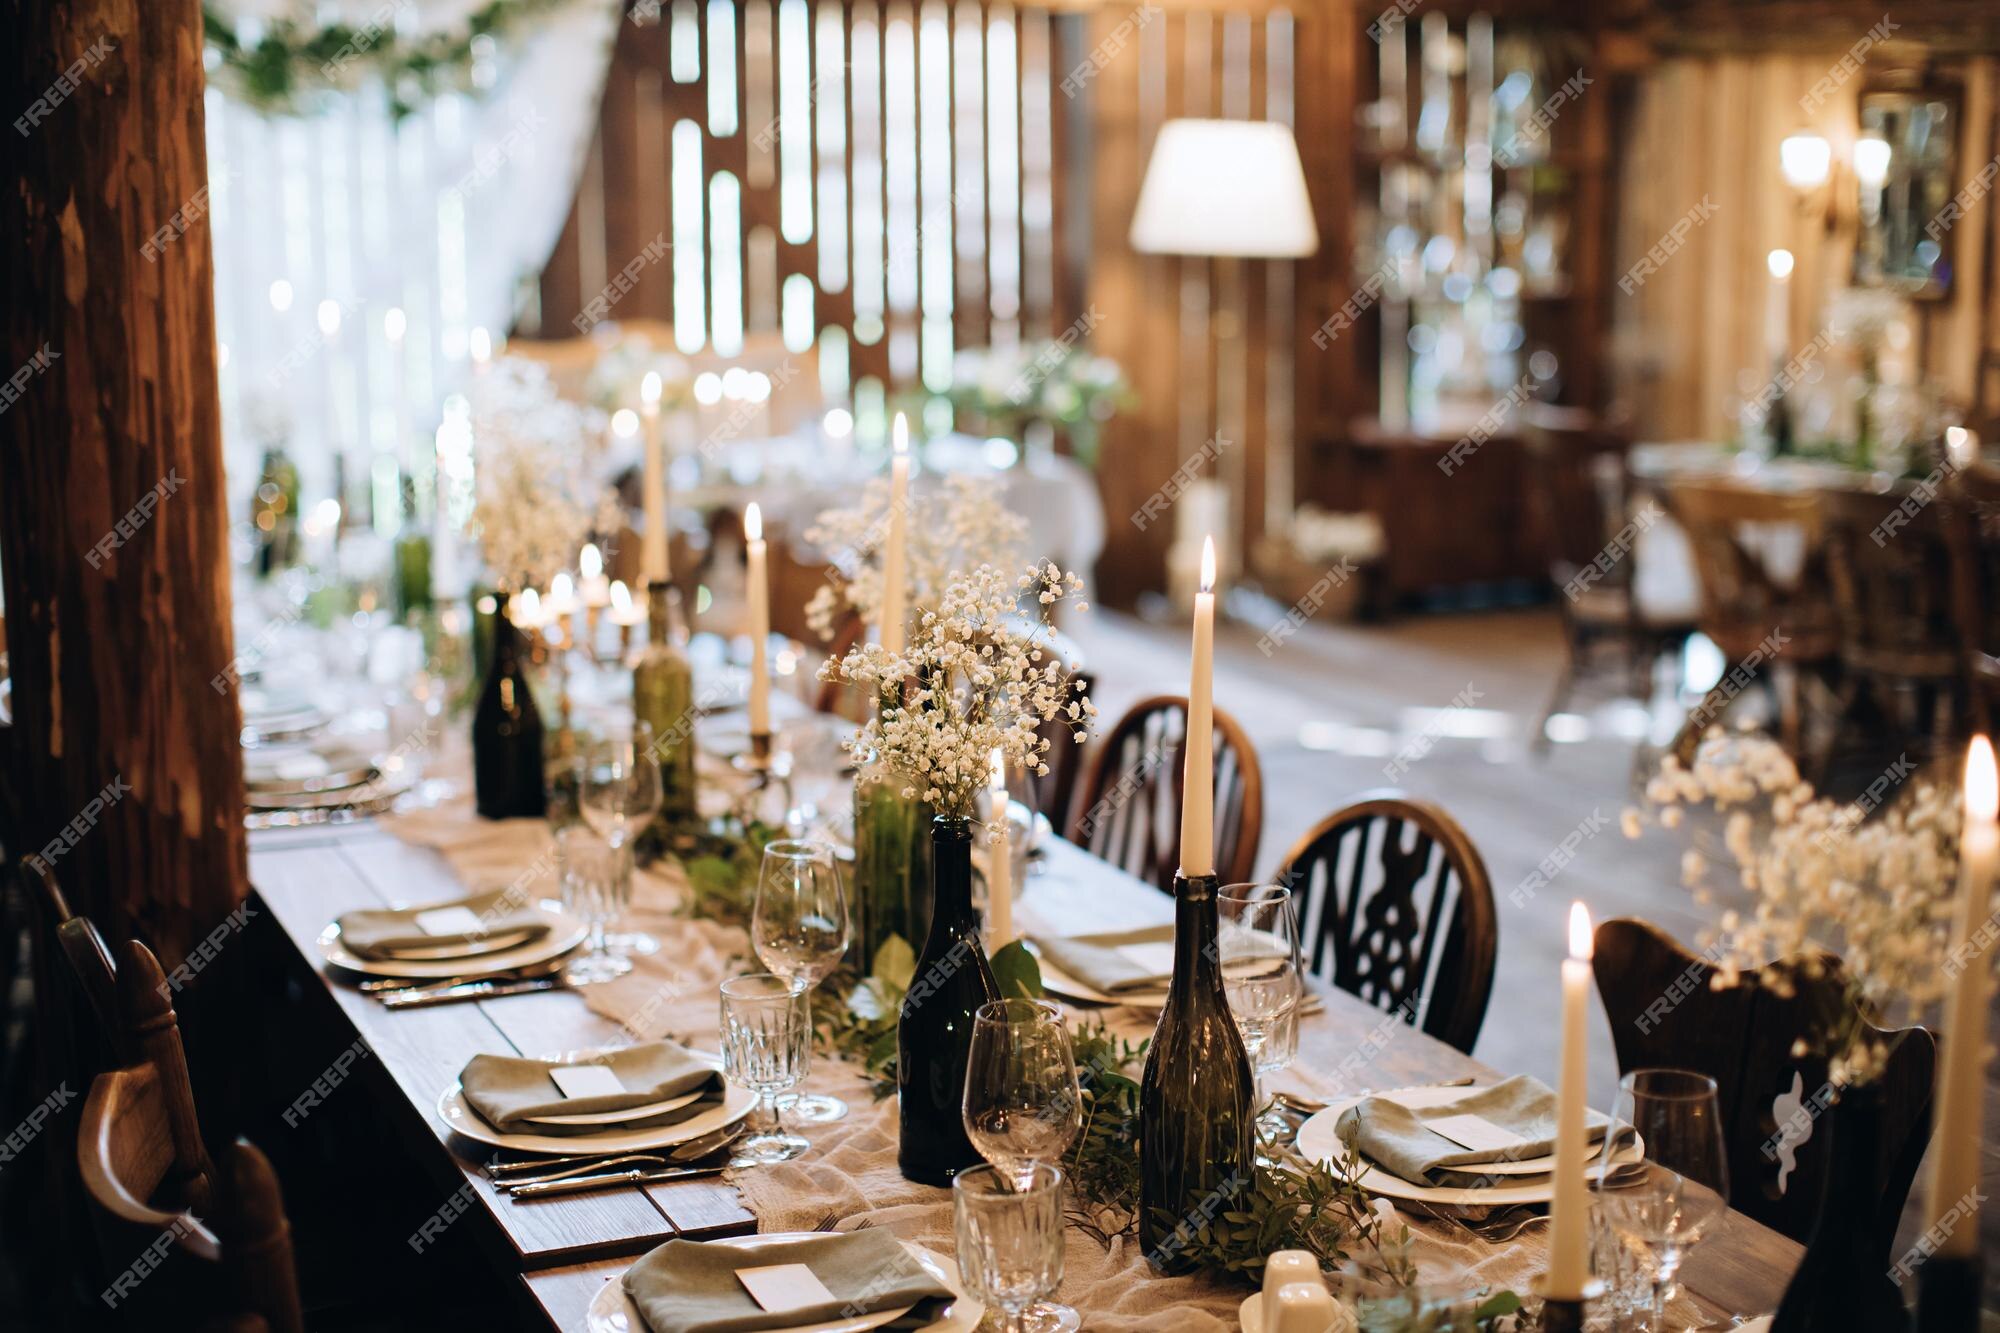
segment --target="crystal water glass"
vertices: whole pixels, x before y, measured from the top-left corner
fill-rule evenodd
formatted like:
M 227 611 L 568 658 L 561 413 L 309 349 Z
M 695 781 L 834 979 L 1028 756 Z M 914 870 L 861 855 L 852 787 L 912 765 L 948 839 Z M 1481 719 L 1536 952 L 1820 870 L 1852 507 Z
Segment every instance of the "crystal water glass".
M 578 758 L 578 801 L 581 818 L 622 853 L 618 879 L 620 916 L 630 908 L 634 841 L 653 820 L 662 806 L 664 791 L 653 730 L 647 722 L 634 721 L 629 732 L 585 744 Z M 621 958 L 633 953 L 651 954 L 659 948 L 657 940 L 639 931 L 607 935 L 608 948 Z
M 1282 885 L 1237 884 L 1224 887 L 1218 894 L 1219 929 L 1217 947 L 1226 995 L 1256 1078 L 1256 1106 L 1266 1105 L 1265 1076 L 1288 1067 L 1296 1052 L 1297 1011 L 1304 998 L 1297 925 L 1292 889 Z M 1281 1137 L 1289 1127 L 1274 1109 L 1261 1115 L 1257 1123 L 1260 1140 L 1270 1141 Z
M 1610 1156 L 1636 1132 L 1643 1143 L 1643 1168 L 1611 1168 L 1592 1178 L 1593 1202 L 1612 1230 L 1650 1257 L 1650 1329 L 1665 1330 L 1667 1295 L 1688 1252 L 1728 1210 L 1727 1160 L 1715 1079 L 1685 1069 L 1636 1070 L 1624 1076 L 1603 1151 Z
M 621 873 L 628 852 L 606 840 L 586 825 L 570 824 L 555 831 L 560 901 L 564 913 L 582 922 L 588 931 L 584 955 L 567 965 L 564 976 L 573 985 L 588 985 L 610 980 L 631 970 L 630 960 L 612 951 L 607 942 L 606 927 L 621 914 Z
M 838 862 L 831 844 L 820 841 L 785 838 L 768 843 L 763 853 L 749 934 L 757 957 L 769 971 L 790 981 L 810 1001 L 810 991 L 837 967 L 849 944 L 850 926 L 846 897 Z M 839 1098 L 821 1094 L 799 1094 L 788 1106 L 796 1121 L 822 1123 L 841 1119 L 849 1109 Z
M 808 1141 L 785 1130 L 777 1098 L 799 1085 L 807 1070 L 811 1031 L 806 994 L 787 979 L 770 973 L 752 973 L 727 980 L 720 986 L 721 1040 L 725 1077 L 757 1094 L 759 1127 L 738 1142 L 730 1165 L 742 1168 L 796 1159 L 809 1148 Z
M 963 1285 L 995 1315 L 1002 1333 L 1025 1333 L 1029 1309 L 1059 1289 L 1064 1270 L 1062 1207 L 1063 1172 L 1054 1166 L 1037 1165 L 1025 1185 L 990 1165 L 971 1168 L 954 1176 L 952 1186 L 958 1267 Z

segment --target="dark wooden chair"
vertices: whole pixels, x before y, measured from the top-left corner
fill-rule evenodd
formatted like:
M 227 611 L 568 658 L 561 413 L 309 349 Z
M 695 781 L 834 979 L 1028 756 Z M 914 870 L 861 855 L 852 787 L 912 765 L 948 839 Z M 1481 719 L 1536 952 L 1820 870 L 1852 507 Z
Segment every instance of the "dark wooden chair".
M 43 937 L 54 940 L 105 1041 L 121 1060 L 129 1054 L 116 1000 L 116 965 L 101 934 L 89 919 L 73 913 L 52 873 L 45 866 L 25 859 L 17 863 L 16 872 L 40 915 Z
M 1948 517 L 1953 529 L 1953 569 L 1954 611 L 1969 685 L 1974 726 L 1989 733 L 2000 714 L 2000 464 L 1980 461 L 1954 475 L 1947 492 Z
M 1969 664 L 1961 650 L 1954 592 L 1954 530 L 1944 503 L 1926 503 L 1911 511 L 1904 495 L 1830 489 L 1819 496 L 1822 529 L 1840 634 L 1839 654 L 1845 677 L 1883 719 L 1883 731 L 1898 743 L 1929 730 L 1934 748 L 1950 747 L 1970 708 Z M 1859 697 L 1844 701 L 1850 716 Z
M 1881 1109 L 1866 1196 L 1877 1200 L 1869 1219 L 1871 1252 L 1880 1252 L 1885 1265 L 1907 1194 L 1927 1143 L 1936 1042 L 1922 1027 L 1884 1032 L 1855 1011 L 1836 959 L 1780 963 L 1784 984 L 1776 987 L 1751 976 L 1735 988 L 1712 990 L 1713 967 L 1647 921 L 1615 918 L 1596 929 L 1593 968 L 1609 1019 L 1620 1068 L 1675 1067 L 1698 1071 L 1716 1079 L 1729 1162 L 1732 1207 L 1797 1240 L 1809 1239 L 1834 1165 L 1831 1137 L 1854 1120 L 1840 1101 L 1828 1108 L 1828 1064 L 1823 1055 L 1793 1053 L 1802 1037 L 1814 1051 L 1823 1047 L 1815 1040 L 1845 1021 L 1864 1024 L 1891 1047 L 1880 1081 Z
M 79 1123 L 76 1161 L 99 1231 L 113 1307 L 172 1313 L 176 1326 L 227 1329 L 234 1333 L 301 1333 L 303 1322 L 289 1235 L 274 1173 L 263 1155 L 245 1142 L 230 1147 L 218 1168 L 202 1141 L 176 1017 L 159 963 L 144 945 L 132 941 L 121 949 L 117 1000 L 136 1062 L 98 1076 L 91 1084 Z M 172 1258 L 173 1275 L 154 1286 L 150 1266 L 118 1269 L 142 1253 L 158 1264 Z
M 1660 514 L 1658 501 L 1634 497 L 1625 460 L 1631 442 L 1625 433 L 1588 410 L 1529 402 L 1521 407 L 1518 418 L 1536 512 L 1534 526 L 1544 544 L 1548 575 L 1563 628 L 1566 652 L 1563 668 L 1533 731 L 1531 743 L 1538 752 L 1548 749 L 1547 720 L 1565 707 L 1580 678 L 1591 672 L 1611 649 L 1613 665 L 1625 668 L 1628 692 L 1644 701 L 1652 697 L 1654 664 L 1682 644 L 1694 627 L 1691 616 L 1653 609 L 1636 596 L 1637 538 Z
M 1393 790 L 1369 792 L 1321 821 L 1289 852 L 1279 868 L 1277 881 L 1293 887 L 1303 954 L 1312 973 L 1388 1012 L 1402 1011 L 1408 1023 L 1468 1054 L 1478 1038 L 1491 993 L 1497 952 L 1497 912 L 1485 863 L 1462 828 L 1440 807 Z
M 1715 643 L 1731 665 L 1691 713 L 1671 748 L 1684 762 L 1690 762 L 1706 728 L 1718 723 L 1744 685 L 1738 667 L 1766 687 L 1779 709 L 1782 736 L 1792 754 L 1802 755 L 1804 679 L 1838 664 L 1839 631 L 1825 576 L 1819 503 L 1813 495 L 1773 492 L 1716 480 L 1676 480 L 1666 491 L 1667 508 L 1687 532 L 1701 586 L 1697 628 Z M 1805 551 L 1799 571 L 1782 577 L 1757 547 L 1756 534 L 1794 533 Z M 1774 642 L 1774 632 L 1783 633 L 1783 643 Z
M 1185 696 L 1155 696 L 1136 703 L 1088 753 L 1073 801 L 1066 836 L 1092 853 L 1171 893 L 1178 862 L 1187 702 Z M 1256 752 L 1241 724 L 1219 707 L 1214 710 L 1214 849 L 1217 873 L 1225 884 L 1250 879 L 1262 834 L 1262 778 Z

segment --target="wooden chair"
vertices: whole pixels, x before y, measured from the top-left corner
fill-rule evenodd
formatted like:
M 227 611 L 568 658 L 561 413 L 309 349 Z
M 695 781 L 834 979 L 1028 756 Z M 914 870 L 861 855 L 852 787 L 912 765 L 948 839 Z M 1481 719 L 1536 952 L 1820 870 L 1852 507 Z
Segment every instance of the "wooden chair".
M 1188 703 L 1184 696 L 1156 696 L 1139 701 L 1116 723 L 1086 759 L 1065 835 L 1092 853 L 1171 893 L 1178 864 L 1179 825 L 1183 800 L 1183 755 Z M 1262 778 L 1256 752 L 1242 726 L 1219 707 L 1214 710 L 1214 848 L 1217 873 L 1225 884 L 1249 880 L 1262 834 Z
M 44 937 L 54 939 L 109 1048 L 122 1060 L 127 1056 L 124 1027 L 119 1021 L 116 994 L 116 965 L 101 934 L 90 920 L 74 914 L 47 866 L 24 860 L 17 863 L 16 872 L 42 919 Z
M 199 1322 L 238 1333 L 299 1333 L 303 1326 L 289 1237 L 274 1174 L 262 1153 L 242 1142 L 226 1152 L 219 1172 L 201 1137 L 178 1026 L 162 970 L 150 950 L 135 940 L 121 949 L 117 1000 L 137 1061 L 93 1080 L 79 1122 L 77 1161 L 87 1197 L 98 1218 L 111 1291 L 120 1297 L 145 1295 L 147 1308 L 173 1307 L 180 1325 Z M 148 1270 L 116 1268 L 142 1252 L 185 1260 L 159 1290 L 149 1290 Z M 198 1319 L 189 1320 L 183 1302 L 192 1302 Z
M 1856 1021 L 1892 1045 L 1880 1086 L 1883 1107 L 1866 1195 L 1878 1200 L 1866 1223 L 1885 1266 L 1903 1205 L 1929 1138 L 1929 1112 L 1936 1042 L 1922 1027 L 1884 1032 L 1855 1011 L 1836 959 L 1822 958 L 1816 970 L 1797 961 L 1783 964 L 1789 995 L 1756 980 L 1718 991 L 1710 988 L 1714 968 L 1648 922 L 1615 918 L 1596 929 L 1593 968 L 1610 1023 L 1621 1071 L 1650 1067 L 1688 1068 L 1716 1078 L 1729 1164 L 1732 1206 L 1802 1243 L 1810 1236 L 1834 1162 L 1829 1145 L 1845 1119 L 1843 1103 L 1826 1110 L 1828 1065 L 1820 1054 L 1794 1055 L 1799 1039 L 1812 1040 L 1842 1021 Z
M 2000 717 L 2000 463 L 1980 462 L 1960 471 L 1951 481 L 1947 494 L 1948 518 L 1953 534 L 1952 580 L 1955 618 L 1969 686 L 1975 727 L 1990 732 L 1996 717 Z
M 1884 716 L 1885 730 L 1899 746 L 1907 736 L 1929 729 L 1936 745 L 1949 747 L 1970 702 L 1969 664 L 1961 650 L 1954 592 L 1954 532 L 1944 503 L 1925 503 L 1911 511 L 1904 495 L 1830 489 L 1819 496 L 1823 534 L 1839 626 L 1841 663 L 1850 680 Z
M 1033 784 L 1034 802 L 1037 812 L 1049 820 L 1052 828 L 1065 829 L 1084 764 L 1085 747 L 1075 741 L 1073 727 L 1059 719 L 1038 727 L 1038 735 L 1049 744 L 1044 758 L 1050 773 L 1037 777 Z M 1095 676 L 1090 671 L 1078 669 L 1071 674 L 1075 695 L 1080 701 L 1089 699 L 1095 687 Z
M 1815 496 L 1750 488 L 1719 481 L 1690 479 L 1675 482 L 1666 490 L 1666 506 L 1687 532 L 1701 586 L 1697 628 L 1716 644 L 1731 665 L 1689 716 L 1671 750 L 1689 763 L 1707 727 L 1720 722 L 1730 702 L 1746 686 L 1741 672 L 1763 683 L 1778 704 L 1784 741 L 1793 754 L 1801 754 L 1803 678 L 1837 663 L 1839 644 L 1837 623 L 1827 588 L 1820 537 L 1820 508 Z M 1802 542 L 1802 564 L 1794 577 L 1782 577 L 1765 552 L 1757 549 L 1760 536 Z M 1789 690 L 1778 688 L 1779 668 L 1790 682 Z
M 1585 409 L 1530 403 L 1521 407 L 1519 419 L 1539 531 L 1565 639 L 1566 659 L 1530 742 L 1537 751 L 1547 751 L 1546 721 L 1565 708 L 1578 679 L 1600 660 L 1600 649 L 1611 647 L 1627 671 L 1628 691 L 1643 701 L 1652 697 L 1654 663 L 1684 642 L 1694 625 L 1689 617 L 1645 606 L 1635 594 L 1636 539 L 1658 511 L 1655 502 L 1634 502 L 1625 462 L 1630 439 Z
M 1458 823 L 1440 807 L 1393 790 L 1372 791 L 1321 821 L 1294 846 L 1279 867 L 1278 882 L 1292 886 L 1302 948 L 1312 973 L 1388 1012 L 1402 1011 L 1408 1023 L 1468 1054 L 1476 1042 L 1491 995 L 1497 951 L 1497 914 L 1489 877 L 1481 856 Z

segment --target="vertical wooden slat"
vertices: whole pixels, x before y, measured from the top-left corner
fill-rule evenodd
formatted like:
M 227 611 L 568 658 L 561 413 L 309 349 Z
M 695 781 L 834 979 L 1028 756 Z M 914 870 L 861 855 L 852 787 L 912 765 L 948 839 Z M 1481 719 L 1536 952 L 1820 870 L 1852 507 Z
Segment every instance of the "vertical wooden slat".
M 1051 124 L 1051 16 L 1044 10 L 1023 9 L 1020 13 L 1020 102 L 1023 334 L 1027 337 L 1052 337 L 1063 331 L 1055 316 L 1054 281 L 1055 258 L 1053 134 Z

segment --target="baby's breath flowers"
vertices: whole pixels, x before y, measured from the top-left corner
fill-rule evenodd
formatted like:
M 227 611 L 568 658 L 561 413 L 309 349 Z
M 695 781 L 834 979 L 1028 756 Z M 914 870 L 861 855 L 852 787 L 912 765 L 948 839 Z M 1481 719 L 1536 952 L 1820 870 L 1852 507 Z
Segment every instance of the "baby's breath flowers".
M 1646 787 L 1646 804 L 1661 826 L 1676 829 L 1687 815 L 1710 809 L 1721 821 L 1721 848 L 1733 864 L 1735 885 L 1721 883 L 1714 860 L 1691 848 L 1682 855 L 1683 880 L 1703 905 L 1740 898 L 1742 907 L 1720 910 L 1716 928 L 1703 934 L 1717 965 L 1716 986 L 1733 985 L 1751 972 L 1764 984 L 1784 988 L 1787 975 L 1767 965 L 1788 958 L 1810 975 L 1817 973 L 1825 950 L 1837 955 L 1856 997 L 1888 1021 L 1916 1021 L 1944 997 L 1951 921 L 1956 897 L 1960 806 L 1957 791 L 1918 777 L 1896 801 L 1866 817 L 1859 808 L 1817 795 L 1781 746 L 1766 736 L 1717 730 L 1704 737 L 1689 767 L 1668 755 Z M 1857 1042 L 1828 1052 L 1837 1080 L 1854 1082 L 1878 1072 L 1881 1052 Z M 1639 836 L 1640 811 L 1627 811 L 1623 823 L 1628 836 Z M 1852 1033 L 1831 1032 L 1826 1044 L 1838 1048 Z
M 1022 559 L 1028 523 L 1000 504 L 992 477 L 954 476 L 937 489 L 912 490 L 907 503 L 906 579 L 909 603 L 917 608 L 935 605 L 945 586 L 962 570 L 982 560 L 1007 568 Z M 803 536 L 826 553 L 838 575 L 820 587 L 807 606 L 808 624 L 825 639 L 844 615 L 853 610 L 868 624 L 878 620 L 883 596 L 882 558 L 889 531 L 890 485 L 879 477 L 864 488 L 859 505 L 823 511 Z
M 593 527 L 614 528 L 619 519 L 614 491 L 599 480 L 607 419 L 601 411 L 560 398 L 543 365 L 521 358 L 502 358 L 481 377 L 472 404 L 477 468 L 474 514 L 482 553 L 499 586 L 510 593 L 545 584 L 574 560 Z
M 1059 719 L 1078 744 L 1087 738 L 1095 714 L 1090 702 L 1079 694 L 1068 666 L 1047 642 L 1049 608 L 1081 594 L 1081 580 L 1048 562 L 1016 575 L 984 563 L 940 583 L 934 605 L 915 614 L 904 652 L 891 654 L 876 643 L 860 646 L 822 668 L 822 678 L 843 680 L 885 699 L 882 707 L 850 743 L 857 756 L 877 755 L 913 781 L 909 795 L 924 800 L 941 817 L 968 817 L 990 776 L 993 751 L 1001 750 L 1005 764 L 1046 775 L 1048 742 L 1039 728 Z M 1023 601 L 1043 608 L 1041 617 L 1023 616 Z

